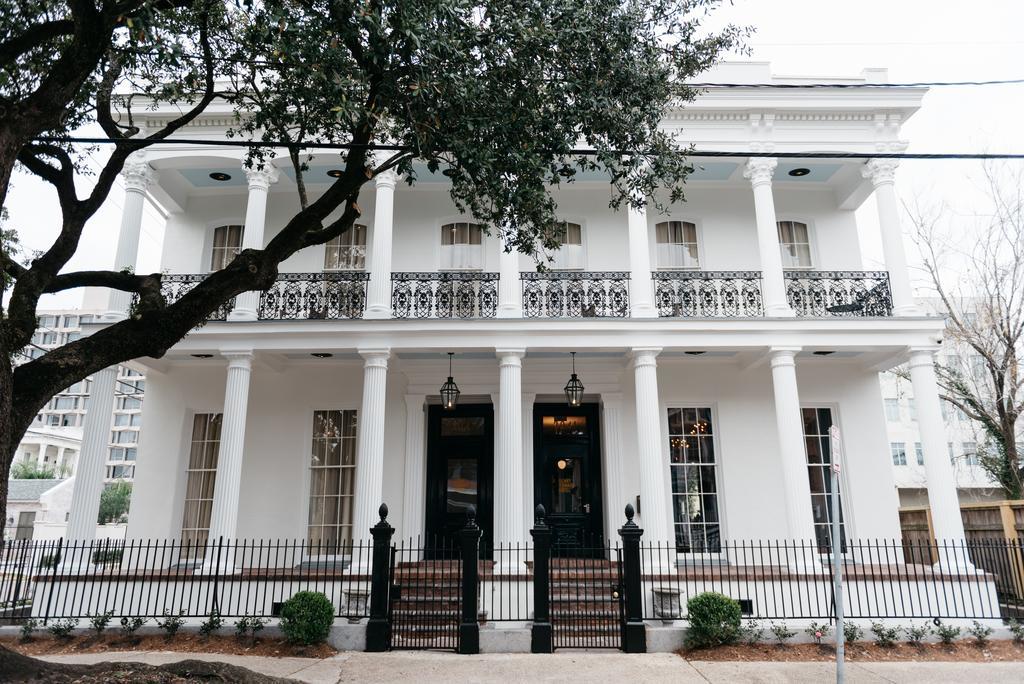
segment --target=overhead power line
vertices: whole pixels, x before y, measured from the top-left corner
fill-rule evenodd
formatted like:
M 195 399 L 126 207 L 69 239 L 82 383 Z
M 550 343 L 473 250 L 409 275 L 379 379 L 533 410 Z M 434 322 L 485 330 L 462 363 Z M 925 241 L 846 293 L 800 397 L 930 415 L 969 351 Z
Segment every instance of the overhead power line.
M 861 83 L 834 83 L 822 82 L 800 83 L 752 83 L 748 84 L 738 83 L 705 82 L 699 83 L 687 83 L 688 86 L 698 88 L 753 88 L 776 89 L 827 89 L 838 88 L 843 89 L 866 88 L 876 89 L 889 88 L 943 87 L 985 86 L 1019 84 L 1024 84 L 1024 79 L 1006 79 L 998 80 L 912 82 L 895 83 L 883 82 Z

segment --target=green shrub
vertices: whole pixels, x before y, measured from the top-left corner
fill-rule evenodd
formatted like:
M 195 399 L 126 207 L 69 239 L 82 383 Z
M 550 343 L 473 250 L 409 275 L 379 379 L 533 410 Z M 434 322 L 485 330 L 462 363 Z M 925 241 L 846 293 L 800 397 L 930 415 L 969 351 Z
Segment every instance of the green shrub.
M 241 639 L 248 635 L 255 641 L 257 635 L 265 626 L 267 621 L 258 617 L 254 617 L 244 616 L 235 622 L 236 632 L 236 636 Z
M 184 611 L 180 611 L 177 615 L 165 611 L 163 620 L 156 620 L 157 627 L 165 632 L 166 637 L 169 639 L 175 636 L 184 623 L 183 615 Z
M 302 591 L 295 594 L 283 604 L 280 617 L 280 628 L 289 641 L 310 645 L 325 641 L 333 624 L 334 618 L 334 607 L 324 594 L 317 592 Z
M 61 559 L 61 554 L 59 551 L 41 555 L 38 565 L 38 569 L 52 569 L 57 567 Z
M 907 641 L 911 644 L 917 646 L 921 644 L 924 639 L 931 633 L 931 629 L 926 623 L 918 626 L 911 626 L 906 628 Z
M 943 624 L 940 623 L 935 630 L 939 637 L 941 642 L 946 645 L 951 645 L 959 636 L 961 632 L 961 628 Z
M 695 648 L 710 647 L 733 643 L 739 638 L 741 626 L 741 610 L 738 602 L 721 594 L 712 592 L 705 592 L 692 597 L 687 603 L 689 626 L 686 638 L 687 646 Z
M 986 626 L 975 620 L 972 624 L 968 631 L 974 637 L 977 646 L 982 647 L 986 646 L 993 631 L 991 627 Z
M 49 625 L 47 629 L 54 638 L 61 639 L 66 639 L 70 638 L 72 631 L 77 627 L 79 620 L 72 618 L 68 618 L 64 620 L 58 620 Z
M 20 629 L 21 637 L 22 641 L 27 641 L 31 640 L 35 631 L 39 628 L 41 623 L 38 619 L 30 618 L 23 622 Z
M 845 642 L 850 643 L 860 641 L 863 637 L 863 629 L 857 624 L 852 622 L 844 621 L 843 629 Z
M 820 645 L 822 639 L 828 637 L 831 632 L 831 628 L 830 625 L 824 623 L 820 624 L 813 621 L 805 631 L 811 638 L 813 638 L 816 644 Z
M 1017 644 L 1024 644 L 1024 624 L 1012 618 L 1008 623 L 1008 628 L 1012 635 L 1013 642 Z
M 121 618 L 120 622 L 122 635 L 127 638 L 134 636 L 135 632 L 145 624 L 148 620 L 147 618 L 139 617 L 128 617 L 126 616 Z
M 745 625 L 741 629 L 741 638 L 744 643 L 752 646 L 757 644 L 761 641 L 765 631 L 760 625 L 756 619 L 749 619 Z
M 777 641 L 781 645 L 793 637 L 796 633 L 788 628 L 784 623 L 770 623 L 770 630 Z
M 89 617 L 90 625 L 91 629 L 95 632 L 96 636 L 100 636 L 112 619 L 113 615 L 113 611 L 106 611 L 108 612 L 93 615 Z
M 113 548 L 108 549 L 97 549 L 92 552 L 91 561 L 92 565 L 98 565 L 111 564 L 115 563 L 120 564 L 123 556 L 123 549 Z
M 901 631 L 901 627 L 888 627 L 880 622 L 873 622 L 871 626 L 871 631 L 875 636 L 876 643 L 880 646 L 888 648 L 894 646 L 898 638 Z
M 204 637 L 208 637 L 215 633 L 222 627 L 224 622 L 217 611 L 213 611 L 204 622 L 202 622 L 199 628 L 199 634 Z

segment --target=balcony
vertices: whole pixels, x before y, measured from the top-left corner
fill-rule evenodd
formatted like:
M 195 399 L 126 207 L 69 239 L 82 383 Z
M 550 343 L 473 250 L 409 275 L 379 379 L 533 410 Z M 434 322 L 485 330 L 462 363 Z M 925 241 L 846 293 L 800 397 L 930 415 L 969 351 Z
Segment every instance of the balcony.
M 755 271 L 658 271 L 653 273 L 655 304 L 659 317 L 686 318 L 722 318 L 755 317 L 762 315 L 761 274 Z
M 459 319 L 492 318 L 496 316 L 498 295 L 497 286 L 499 277 L 497 273 L 452 271 L 454 272 L 392 272 L 392 314 L 394 318 L 433 319 Z
M 893 309 L 888 273 L 883 271 L 864 272 L 852 271 L 784 271 L 788 302 L 798 317 L 817 318 L 846 317 L 890 317 Z
M 624 271 L 606 272 L 549 271 L 545 272 L 521 272 L 523 316 L 530 318 L 580 318 L 601 317 L 624 318 L 629 316 L 629 293 L 628 289 L 630 274 Z

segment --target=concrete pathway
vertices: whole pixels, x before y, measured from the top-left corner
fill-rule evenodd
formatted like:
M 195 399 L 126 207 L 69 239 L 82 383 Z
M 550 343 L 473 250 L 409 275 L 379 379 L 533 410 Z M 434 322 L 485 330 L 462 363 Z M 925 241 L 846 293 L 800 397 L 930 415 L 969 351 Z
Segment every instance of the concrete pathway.
M 503 654 L 464 656 L 448 653 L 410 651 L 378 654 L 347 652 L 323 660 L 170 652 L 117 652 L 45 656 L 48 661 L 63 662 L 137 661 L 159 664 L 190 658 L 226 662 L 266 674 L 314 684 L 335 684 L 339 682 L 421 683 L 488 682 L 507 684 L 526 681 L 531 683 L 578 681 L 592 684 L 603 682 L 749 683 L 753 684 L 796 683 L 817 683 L 835 681 L 834 665 L 827 663 L 734 662 L 687 662 L 673 654 L 628 654 L 578 651 L 562 651 L 553 655 Z M 1024 663 L 892 663 L 875 662 L 847 664 L 847 683 L 916 684 L 920 682 L 931 684 L 983 682 L 987 684 L 1018 684 L 1024 680 Z

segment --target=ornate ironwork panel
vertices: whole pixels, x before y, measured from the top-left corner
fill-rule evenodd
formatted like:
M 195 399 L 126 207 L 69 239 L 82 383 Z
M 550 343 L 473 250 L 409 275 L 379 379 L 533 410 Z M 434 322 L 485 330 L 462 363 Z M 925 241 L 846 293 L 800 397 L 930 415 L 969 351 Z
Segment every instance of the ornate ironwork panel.
M 545 272 L 521 272 L 524 317 L 540 318 L 629 317 L 629 297 L 628 284 L 630 277 L 629 272 L 598 272 L 549 271 Z
M 363 272 L 344 272 L 300 273 L 280 274 L 273 285 L 261 293 L 258 314 L 259 320 L 318 320 L 358 319 L 362 317 L 366 300 L 366 289 L 370 274 Z
M 161 278 L 161 292 L 167 305 L 177 302 L 206 278 L 209 274 L 163 274 Z M 232 299 L 218 307 L 208 319 L 214 321 L 225 321 L 229 312 L 233 309 L 235 300 Z
M 392 276 L 392 314 L 394 318 L 427 318 L 450 319 L 492 318 L 496 316 L 498 295 L 497 291 L 499 274 L 479 272 L 394 272 Z
M 788 301 L 798 317 L 887 317 L 892 315 L 892 300 L 888 273 L 883 271 L 862 272 L 854 271 L 784 271 Z
M 652 274 L 655 291 L 655 305 L 660 317 L 714 318 L 754 317 L 762 315 L 761 273 L 756 271 L 657 271 Z

